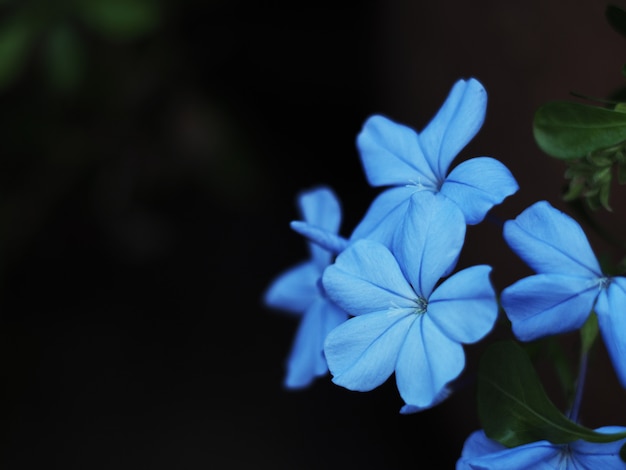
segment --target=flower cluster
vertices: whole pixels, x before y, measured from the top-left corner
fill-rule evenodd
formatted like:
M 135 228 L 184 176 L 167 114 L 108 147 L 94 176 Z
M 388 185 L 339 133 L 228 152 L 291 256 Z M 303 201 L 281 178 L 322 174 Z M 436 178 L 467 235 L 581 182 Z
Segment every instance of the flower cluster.
M 333 383 L 354 391 L 370 391 L 395 376 L 398 392 L 404 403 L 399 412 L 407 415 L 435 406 L 454 392 L 454 382 L 465 369 L 464 345 L 480 341 L 492 331 L 502 306 L 517 340 L 525 342 L 582 328 L 590 315 L 597 314 L 599 327 L 622 384 L 626 387 L 626 321 L 620 306 L 626 304 L 626 278 L 604 275 L 580 226 L 573 219 L 541 200 L 504 224 L 504 238 L 514 252 L 537 273 L 504 289 L 500 297 L 491 284 L 492 266 L 479 265 L 457 270 L 457 263 L 464 244 L 467 225 L 481 224 L 489 211 L 520 188 L 510 171 L 498 160 L 485 156 L 470 158 L 451 168 L 454 160 L 483 126 L 488 97 L 482 84 L 474 78 L 456 81 L 439 111 L 420 133 L 379 114 L 369 117 L 355 140 L 368 183 L 383 188 L 349 236 L 339 236 L 341 205 L 331 189 L 321 186 L 302 192 L 298 199 L 302 219 L 290 222 L 292 229 L 305 237 L 312 257 L 275 278 L 265 293 L 266 306 L 302 315 L 288 362 L 285 387 L 302 388 L 330 372 Z M 535 440 L 506 441 L 486 427 L 468 437 L 456 468 L 598 468 L 626 468 L 617 454 L 626 440 L 625 428 L 612 426 L 565 437 L 558 443 L 533 433 Z M 579 438 L 589 434 L 591 441 Z

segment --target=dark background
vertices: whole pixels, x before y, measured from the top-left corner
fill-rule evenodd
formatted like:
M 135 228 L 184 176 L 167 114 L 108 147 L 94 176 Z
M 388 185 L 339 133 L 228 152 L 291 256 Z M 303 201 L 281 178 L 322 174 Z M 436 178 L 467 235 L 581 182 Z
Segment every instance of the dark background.
M 436 468 L 453 468 L 467 434 L 478 428 L 472 384 L 436 408 L 411 416 L 399 416 L 400 400 L 393 380 L 369 393 L 348 392 L 323 377 L 306 391 L 288 392 L 280 387 L 296 319 L 265 309 L 259 300 L 274 276 L 307 256 L 304 241 L 289 229 L 288 222 L 298 217 L 294 200 L 299 190 L 323 183 L 333 187 L 344 207 L 342 233 L 346 236 L 378 192 L 366 184 L 353 141 L 366 117 L 377 112 L 420 130 L 435 113 L 456 80 L 473 76 L 484 84 L 490 97 L 484 128 L 454 162 L 479 155 L 492 155 L 508 165 L 522 189 L 493 211 L 500 219 L 512 218 L 534 201 L 544 198 L 562 209 L 563 163 L 546 157 L 534 144 L 531 125 L 534 111 L 547 100 L 570 99 L 570 90 L 604 98 L 623 85 L 624 39 L 608 26 L 602 2 L 529 1 L 516 4 L 498 1 L 453 2 L 367 1 L 351 7 L 322 2 L 303 7 L 296 2 L 186 1 L 140 2 L 151 20 L 131 29 L 85 19 L 66 1 L 62 10 L 40 10 L 33 40 L 15 62 L 0 64 L 15 73 L 3 82 L 0 98 L 0 370 L 1 467 L 6 469 L 57 468 L 70 469 L 331 468 L 421 468 L 434 458 Z M 497 226 L 486 223 L 470 228 L 460 265 L 492 264 L 494 283 L 499 290 L 528 272 L 506 248 Z M 590 374 L 582 417 L 586 425 L 626 424 L 622 392 L 600 347 Z M 0 2 L 1 26 L 25 9 L 37 10 L 45 2 Z M 57 55 L 50 53 L 51 30 L 58 25 L 69 27 L 74 39 Z M 621 232 L 623 191 L 616 187 L 607 224 Z M 467 346 L 470 376 L 484 345 Z M 622 257 L 589 233 L 594 249 Z

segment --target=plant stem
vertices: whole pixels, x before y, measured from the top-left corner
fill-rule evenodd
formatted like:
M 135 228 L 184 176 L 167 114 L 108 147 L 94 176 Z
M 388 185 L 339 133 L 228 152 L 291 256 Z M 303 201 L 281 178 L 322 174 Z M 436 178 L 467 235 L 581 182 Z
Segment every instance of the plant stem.
M 582 399 L 585 380 L 586 378 L 588 362 L 588 352 L 583 352 L 580 359 L 578 376 L 576 382 L 576 388 L 573 402 L 570 410 L 569 415 L 570 420 L 574 422 L 578 422 L 579 415 Z

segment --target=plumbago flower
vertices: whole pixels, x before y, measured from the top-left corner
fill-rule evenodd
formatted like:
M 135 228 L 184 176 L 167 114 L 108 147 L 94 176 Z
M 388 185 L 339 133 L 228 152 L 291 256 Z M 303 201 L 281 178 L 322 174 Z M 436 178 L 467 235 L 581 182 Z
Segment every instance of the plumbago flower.
M 478 132 L 484 122 L 487 100 L 487 94 L 480 82 L 473 78 L 468 80 L 460 80 L 455 83 L 442 107 L 431 121 L 419 134 L 412 129 L 380 115 L 371 116 L 365 123 L 357 138 L 357 145 L 368 182 L 373 186 L 387 186 L 372 203 L 363 219 L 353 232 L 352 239 L 369 238 L 389 244 L 393 236 L 393 231 L 405 214 L 412 194 L 419 191 L 429 191 L 449 199 L 462 211 L 466 223 L 472 225 L 481 222 L 490 209 L 518 190 L 518 184 L 510 172 L 503 164 L 491 157 L 477 157 L 464 161 L 448 173 L 453 160 Z
M 416 192 L 426 191 L 451 199 L 463 214 L 467 224 L 476 224 L 482 221 L 489 210 L 517 191 L 519 187 L 514 177 L 503 164 L 491 157 L 476 157 L 461 163 L 448 174 L 448 170 L 456 156 L 479 131 L 484 121 L 487 101 L 487 94 L 480 82 L 473 78 L 468 80 L 459 80 L 455 83 L 441 109 L 420 134 L 379 114 L 368 118 L 357 138 L 357 145 L 368 182 L 373 186 L 388 186 L 374 200 L 348 240 L 305 221 L 292 221 L 290 227 L 311 241 L 336 253 L 343 251 L 348 244 L 362 238 L 374 239 L 389 246 L 397 226 L 406 214 L 411 195 Z
M 626 294 L 626 278 L 618 276 L 612 277 L 604 275 L 580 225 L 573 219 L 544 201 L 540 201 L 525 209 L 516 219 L 505 222 L 503 236 L 514 252 L 532 268 L 537 274 L 526 277 L 503 289 L 501 296 L 501 304 L 512 324 L 513 332 L 520 341 L 529 341 L 542 337 L 580 329 L 592 311 L 596 312 L 600 331 L 622 386 L 626 387 Z
M 626 469 L 626 463 L 619 458 L 620 447 L 626 443 L 626 439 L 619 440 L 607 443 L 593 443 L 582 440 L 578 440 L 568 444 L 554 444 L 544 440 L 510 448 L 488 438 L 481 429 L 472 433 L 465 442 L 460 459 L 457 461 L 456 470 L 524 470 L 528 469 L 543 470 L 550 470 L 559 469 L 563 470 L 596 469 L 611 470 Z M 624 432 L 626 428 L 617 426 L 606 426 L 595 430 L 601 433 L 613 433 Z
M 438 197 L 430 192 L 413 193 L 408 202 L 409 216 L 403 219 L 390 248 L 374 240 L 358 240 L 348 246 L 324 272 L 322 279 L 327 295 L 353 317 L 333 329 L 327 337 L 324 350 L 334 383 L 352 390 L 369 391 L 384 383 L 394 372 L 399 392 L 405 403 L 400 413 L 411 413 L 435 405 L 447 395 L 447 385 L 463 371 L 465 359 L 462 343 L 473 343 L 484 337 L 493 327 L 498 311 L 495 293 L 489 278 L 491 267 L 486 265 L 474 266 L 458 272 L 437 285 L 441 277 L 448 274 L 455 266 L 464 241 L 466 227 L 463 215 L 450 199 Z
M 320 279 L 323 271 L 332 261 L 335 254 L 313 243 L 308 243 L 311 259 L 296 265 L 277 277 L 264 293 L 264 301 L 266 306 L 302 316 L 287 362 L 287 369 L 284 385 L 290 389 L 297 389 L 309 386 L 315 378 L 327 374 L 328 370 L 323 353 L 323 342 L 328 332 L 347 319 L 347 314 L 326 297 L 321 287 Z M 341 219 L 341 210 L 337 198 L 329 188 L 319 187 L 300 193 L 298 200 L 299 208 L 304 220 L 332 234 L 339 230 Z

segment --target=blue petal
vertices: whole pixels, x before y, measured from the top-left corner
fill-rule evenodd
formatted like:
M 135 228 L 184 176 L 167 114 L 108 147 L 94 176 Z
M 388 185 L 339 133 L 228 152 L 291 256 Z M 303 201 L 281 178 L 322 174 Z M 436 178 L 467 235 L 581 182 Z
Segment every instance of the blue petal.
M 462 346 L 458 343 L 450 339 L 425 315 L 419 315 L 406 336 L 403 346 L 398 355 L 396 367 L 396 381 L 399 392 L 406 404 L 422 408 L 431 406 L 448 383 L 456 378 L 461 372 L 465 365 L 465 358 Z
M 508 449 L 505 446 L 489 438 L 485 435 L 484 430 L 480 429 L 471 433 L 465 441 L 461 453 L 461 460 L 471 458 L 479 457 Z
M 461 457 L 457 462 L 456 470 L 531 470 L 553 470 L 557 468 L 551 462 L 560 456 L 560 449 L 546 441 L 540 441 L 511 448 L 507 448 L 488 438 L 481 429 L 471 434 L 464 444 Z
M 378 241 L 389 247 L 398 226 L 406 215 L 410 196 L 418 190 L 414 187 L 410 186 L 402 186 L 385 190 L 376 197 L 368 209 L 364 217 L 356 227 L 350 237 L 350 241 L 366 238 Z
M 441 284 L 432 294 L 428 303 L 427 314 L 431 319 L 448 337 L 457 342 L 464 343 L 473 343 L 484 337 L 492 329 L 498 314 L 498 306 L 495 293 L 489 278 L 490 266 L 481 265 L 468 268 L 456 273 Z
M 513 331 L 520 341 L 528 341 L 549 335 L 563 333 L 575 330 L 581 327 L 589 315 L 593 306 L 599 291 L 597 282 L 588 279 L 563 275 L 551 274 L 539 274 L 524 278 L 504 289 L 501 294 L 501 304 L 512 324 Z
M 352 315 L 358 315 L 395 308 L 404 308 L 415 309 L 417 296 L 404 276 L 396 260 L 390 251 L 380 243 L 369 240 L 358 240 L 337 257 L 335 262 L 325 270 L 322 279 L 323 286 L 326 293 L 336 304 Z
M 319 294 L 319 289 L 317 283 L 322 273 L 313 262 L 303 262 L 291 268 L 280 275 L 273 281 L 265 292 L 263 300 L 267 306 L 288 312 L 301 314 L 310 306 L 313 301 Z
M 406 404 L 402 406 L 400 410 L 400 414 L 412 414 L 423 411 L 427 409 L 431 408 L 439 404 L 444 401 L 451 396 L 453 392 L 453 388 L 450 386 L 445 386 L 437 395 L 433 401 L 433 402 L 426 406 L 421 407 L 413 405 Z
M 505 222 L 504 229 L 504 237 L 514 252 L 534 270 L 538 273 L 545 273 L 568 274 L 573 276 L 590 277 L 601 277 L 602 273 L 600 267 L 585 235 L 579 224 L 572 218 L 553 207 L 547 201 L 540 201 L 525 209 L 516 219 Z
M 578 465 L 576 468 L 582 468 L 588 470 L 602 469 L 603 470 L 625 470 L 626 464 L 619 457 L 620 448 L 626 443 L 626 439 L 622 439 L 616 441 L 605 443 L 593 443 L 580 440 L 574 442 L 570 444 L 573 457 Z M 609 434 L 624 432 L 626 428 L 619 426 L 606 426 L 594 430 L 597 432 Z
M 428 299 L 435 285 L 444 274 L 450 271 L 458 259 L 464 240 L 466 228 L 463 216 L 454 203 L 448 199 L 430 192 L 418 192 L 411 196 L 408 209 L 392 246 L 401 267 L 416 292 L 420 294 L 423 298 Z
M 326 374 L 328 370 L 326 360 L 323 354 L 323 347 L 324 341 L 329 332 L 348 318 L 346 313 L 330 302 L 319 296 L 308 309 L 303 316 L 296 333 L 291 351 L 287 361 L 287 372 L 284 383 L 285 387 L 292 389 L 308 387 L 315 378 Z
M 357 146 L 368 182 L 373 186 L 381 186 L 404 185 L 411 182 L 420 183 L 435 189 L 439 183 L 436 175 L 426 160 L 419 143 L 417 134 L 413 129 L 395 122 L 381 115 L 374 115 L 367 119 L 361 131 L 357 137 Z
M 384 383 L 394 371 L 399 351 L 403 344 L 408 331 L 416 317 L 409 309 L 396 309 L 351 318 L 330 332 L 324 346 L 324 351 L 330 371 L 333 376 L 333 382 L 348 389 L 358 391 L 369 391 Z
M 500 203 L 507 197 L 515 193 L 519 188 L 515 179 L 507 167 L 497 160 L 489 157 L 476 157 L 463 162 L 453 169 L 446 179 L 441 188 L 441 193 L 455 202 L 463 212 L 467 224 L 472 225 L 480 223 L 491 208 Z
M 305 221 L 311 224 L 334 233 L 338 232 L 341 221 L 341 209 L 338 199 L 335 194 L 330 188 L 322 186 L 301 192 L 298 197 L 298 201 L 301 213 Z
M 289 226 L 295 231 L 306 238 L 311 242 L 319 246 L 328 252 L 336 255 L 345 249 L 348 245 L 349 241 L 333 233 L 303 221 L 292 221 Z
M 481 83 L 472 78 L 466 81 L 460 79 L 453 86 L 446 100 L 436 115 L 419 135 L 419 140 L 425 155 L 438 178 L 442 182 L 452 161 L 459 153 L 472 139 L 480 129 L 484 121 L 487 103 L 487 94 Z
M 624 313 L 626 302 L 626 278 L 620 277 L 611 278 L 608 288 L 600 293 L 595 309 L 598 319 L 599 327 L 605 345 L 612 362 L 618 378 L 622 386 L 626 388 L 626 316 Z
M 320 186 L 313 189 L 301 192 L 298 197 L 298 202 L 301 214 L 305 222 L 320 228 L 324 231 L 334 234 L 338 233 L 341 221 L 341 208 L 338 199 L 332 190 L 324 186 Z M 309 248 L 311 252 L 311 257 L 320 269 L 324 268 L 330 263 L 333 254 L 315 243 L 309 243 Z

